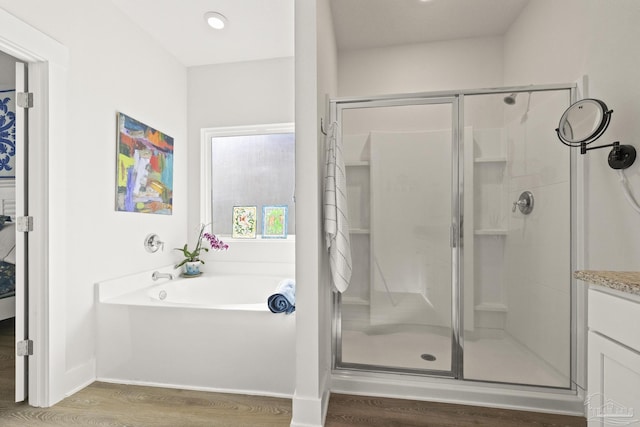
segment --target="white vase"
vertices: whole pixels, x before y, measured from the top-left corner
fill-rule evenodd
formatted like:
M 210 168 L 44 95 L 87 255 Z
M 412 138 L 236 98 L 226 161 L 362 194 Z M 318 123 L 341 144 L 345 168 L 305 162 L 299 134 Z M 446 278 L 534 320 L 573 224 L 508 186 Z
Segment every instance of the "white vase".
M 184 274 L 187 275 L 196 275 L 200 274 L 200 268 L 201 262 L 199 261 L 196 261 L 192 262 L 188 262 L 184 264 Z

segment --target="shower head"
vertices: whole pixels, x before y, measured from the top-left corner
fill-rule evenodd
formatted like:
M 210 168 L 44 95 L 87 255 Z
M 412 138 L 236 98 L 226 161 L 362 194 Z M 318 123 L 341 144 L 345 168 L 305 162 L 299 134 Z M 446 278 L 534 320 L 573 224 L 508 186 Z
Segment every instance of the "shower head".
M 510 105 L 514 105 L 516 101 L 516 97 L 517 95 L 516 93 L 512 93 L 508 96 L 504 97 L 503 101 L 504 99 L 505 104 Z

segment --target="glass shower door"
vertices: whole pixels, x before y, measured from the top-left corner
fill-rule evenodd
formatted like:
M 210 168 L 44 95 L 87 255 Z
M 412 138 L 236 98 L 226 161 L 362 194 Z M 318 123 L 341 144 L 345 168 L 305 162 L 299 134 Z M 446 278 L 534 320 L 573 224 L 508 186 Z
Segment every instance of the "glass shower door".
M 458 147 L 456 142 L 457 98 L 447 98 L 365 102 L 338 105 L 337 114 L 346 168 L 354 272 L 350 287 L 342 296 L 337 358 L 337 366 L 388 371 L 415 371 L 444 376 L 456 376 L 457 340 L 453 329 L 455 288 L 458 282 L 458 256 L 455 231 L 459 220 L 457 188 L 458 184 Z
M 465 278 L 464 292 L 474 291 L 475 319 L 464 319 L 464 379 L 563 388 L 571 388 L 572 317 L 571 260 L 571 151 L 561 144 L 553 130 L 559 118 L 570 103 L 569 89 L 529 91 L 525 90 L 517 92 L 475 94 L 464 98 L 465 131 L 473 141 L 473 171 L 465 182 L 473 189 L 473 215 L 464 218 L 474 225 L 474 232 L 465 237 L 465 257 L 474 249 L 475 272 L 472 279 Z M 528 198 L 531 202 L 528 209 L 517 202 Z

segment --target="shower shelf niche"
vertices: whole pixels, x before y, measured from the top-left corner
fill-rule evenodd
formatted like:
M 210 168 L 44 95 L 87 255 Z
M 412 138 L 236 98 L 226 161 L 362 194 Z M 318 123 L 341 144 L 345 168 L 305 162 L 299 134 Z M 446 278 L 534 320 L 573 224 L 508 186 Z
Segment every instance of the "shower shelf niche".
M 506 324 L 506 314 L 508 310 L 506 303 L 506 291 L 503 280 L 504 267 L 502 254 L 505 249 L 509 220 L 509 208 L 507 204 L 508 190 L 506 178 L 509 173 L 506 138 L 503 128 L 473 128 L 472 133 L 474 142 L 472 146 L 473 170 L 469 175 L 472 179 L 469 190 L 473 195 L 472 204 L 474 235 L 473 273 L 475 325 L 479 330 L 503 330 Z
M 475 305 L 474 309 L 478 311 L 497 312 L 507 312 L 508 310 L 506 305 L 501 303 L 483 303 Z
M 506 157 L 502 156 L 499 156 L 495 157 L 479 157 L 474 159 L 475 164 L 476 163 L 506 163 L 507 161 Z
M 370 265 L 369 260 L 370 236 L 370 163 L 366 147 L 369 135 L 343 135 L 343 150 L 347 187 L 348 211 L 350 227 L 349 231 L 351 243 L 353 268 L 350 286 L 346 293 L 342 294 L 341 301 L 346 308 L 343 313 L 343 321 L 348 324 L 359 324 L 360 319 L 369 318 L 370 294 Z
M 349 230 L 350 234 L 370 234 L 370 230 L 369 229 L 359 228 L 352 228 Z
M 508 231 L 507 229 L 503 229 L 499 228 L 501 229 L 478 229 L 474 231 L 474 234 L 478 236 L 506 236 Z
M 343 305 L 344 304 L 357 305 L 367 306 L 371 303 L 370 302 L 369 300 L 364 298 L 353 296 L 345 296 L 343 295 L 341 300 Z

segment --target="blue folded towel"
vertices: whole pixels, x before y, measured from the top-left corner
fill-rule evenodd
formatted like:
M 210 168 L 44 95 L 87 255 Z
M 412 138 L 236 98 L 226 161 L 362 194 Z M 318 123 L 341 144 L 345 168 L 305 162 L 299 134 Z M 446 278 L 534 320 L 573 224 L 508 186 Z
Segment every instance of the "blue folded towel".
M 295 281 L 292 279 L 285 279 L 280 282 L 274 294 L 268 297 L 268 306 L 271 312 L 276 313 L 283 313 L 289 314 L 295 311 Z

